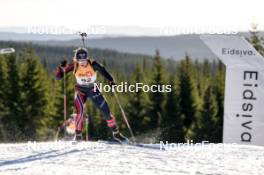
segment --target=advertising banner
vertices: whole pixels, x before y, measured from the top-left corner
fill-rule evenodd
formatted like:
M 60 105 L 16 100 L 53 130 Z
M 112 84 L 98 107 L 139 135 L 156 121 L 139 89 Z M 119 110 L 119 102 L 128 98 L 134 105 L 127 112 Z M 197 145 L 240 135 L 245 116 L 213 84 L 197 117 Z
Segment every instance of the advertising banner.
M 264 59 L 242 36 L 226 35 L 202 35 L 200 38 L 217 57 L 225 64 L 226 68 L 225 93 L 224 110 L 224 119 L 223 142 L 228 143 L 248 144 L 257 145 L 264 145 Z

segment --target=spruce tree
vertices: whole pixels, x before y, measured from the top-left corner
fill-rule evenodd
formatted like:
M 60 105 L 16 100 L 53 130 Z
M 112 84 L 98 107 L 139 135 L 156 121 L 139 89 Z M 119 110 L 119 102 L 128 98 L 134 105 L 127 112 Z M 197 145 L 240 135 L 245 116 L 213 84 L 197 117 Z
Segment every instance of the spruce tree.
M 19 84 L 20 78 L 19 73 L 17 65 L 17 56 L 14 54 L 10 54 L 5 57 L 6 61 L 7 69 L 7 87 L 5 91 L 6 103 L 6 105 L 8 109 L 8 115 L 4 118 L 3 119 L 3 123 L 5 124 L 5 128 L 9 141 L 15 141 L 15 140 L 23 135 L 23 131 L 21 131 L 20 119 L 21 109 L 21 105 L 20 107 L 21 102 L 21 98 L 20 83 Z
M 196 124 L 194 131 L 195 133 L 195 141 L 200 142 L 204 141 L 215 142 L 213 143 L 218 142 L 218 136 L 214 132 L 217 126 L 217 103 L 211 86 L 210 84 L 205 92 L 203 100 L 203 105 L 200 116 L 197 121 Z
M 7 124 L 3 122 L 5 118 L 7 122 L 8 120 L 8 114 L 10 111 L 8 106 L 7 105 L 7 101 L 9 100 L 7 96 L 6 91 L 8 87 L 8 83 L 7 78 L 8 77 L 7 70 L 6 57 L 0 55 L 0 91 L 0 141 L 6 141 L 7 137 L 5 125 Z
M 23 138 L 19 139 L 40 139 L 40 137 L 44 135 L 43 130 L 47 129 L 47 121 L 49 121 L 49 111 L 48 104 L 50 99 L 48 97 L 48 84 L 47 79 L 45 74 L 46 72 L 42 65 L 41 66 L 40 60 L 32 48 L 25 48 L 19 57 L 19 67 L 20 79 L 21 97 L 21 101 L 19 105 L 20 107 L 19 121 L 18 125 L 23 133 Z
M 150 114 L 149 112 L 150 117 L 150 121 L 149 125 L 150 129 L 155 129 L 158 127 L 159 127 L 161 119 L 163 115 L 163 110 L 165 97 L 163 92 L 156 91 L 158 92 L 150 92 Z M 164 69 L 160 55 L 158 50 L 157 49 L 154 59 L 154 63 L 152 71 L 152 84 L 155 85 L 160 85 L 160 86 L 164 84 Z
M 184 134 L 183 117 L 181 114 L 181 112 L 179 100 L 179 90 L 178 92 L 179 86 L 178 81 L 175 77 L 171 75 L 170 78 L 170 83 L 169 83 L 172 87 L 171 91 L 166 94 L 167 95 L 167 99 L 166 99 L 164 116 L 162 119 L 162 125 L 161 140 L 170 142 L 175 143 L 175 142 L 182 143 L 184 142 Z
M 41 125 L 37 130 L 38 137 L 41 139 L 46 139 L 44 140 L 50 139 L 54 139 L 55 132 L 56 128 L 54 128 L 54 125 L 52 125 L 54 121 L 54 117 L 56 116 L 57 109 L 56 111 L 56 97 L 54 93 L 55 92 L 53 80 L 53 77 L 48 73 L 46 68 L 44 68 L 43 73 L 43 78 L 42 76 L 44 83 L 43 84 L 45 91 L 45 95 L 44 97 L 47 101 L 47 103 L 45 107 L 44 106 L 45 114 L 46 117 L 44 117 L 42 118 Z
M 259 37 L 259 32 L 257 28 L 257 24 L 253 24 L 252 27 L 251 31 L 250 29 L 250 33 L 251 35 L 249 39 L 248 37 L 248 40 L 259 53 L 263 56 L 264 56 L 264 40 L 260 35 Z
M 224 99 L 225 81 L 225 69 L 223 63 L 222 64 L 219 60 L 218 64 L 218 68 L 215 75 L 212 79 L 213 94 L 215 94 L 215 96 L 217 104 L 217 110 L 216 121 L 216 125 L 214 131 L 213 131 L 216 136 L 217 139 L 215 141 L 220 143 L 221 141 L 222 143 L 223 131 L 223 126 L 224 108 Z
M 196 119 L 196 118 L 198 114 L 197 94 L 197 90 L 194 79 L 193 78 L 194 76 L 193 71 L 194 71 L 192 62 L 188 56 L 186 56 L 186 59 L 181 61 L 178 68 L 179 84 L 179 97 L 181 113 L 183 116 L 183 120 L 184 118 L 183 124 L 185 128 L 185 134 L 188 139 L 192 139 L 189 137 L 192 137 L 193 133 L 192 134 L 191 128 Z
M 126 108 L 127 114 L 130 120 L 129 119 L 132 128 L 136 135 L 137 134 L 141 133 L 145 130 L 149 120 L 149 118 L 147 115 L 147 104 L 146 93 L 144 93 L 140 88 L 139 91 L 135 92 L 129 92 L 129 101 Z M 137 64 L 134 72 L 131 77 L 131 84 L 141 83 L 145 82 L 143 80 L 143 71 L 141 65 Z

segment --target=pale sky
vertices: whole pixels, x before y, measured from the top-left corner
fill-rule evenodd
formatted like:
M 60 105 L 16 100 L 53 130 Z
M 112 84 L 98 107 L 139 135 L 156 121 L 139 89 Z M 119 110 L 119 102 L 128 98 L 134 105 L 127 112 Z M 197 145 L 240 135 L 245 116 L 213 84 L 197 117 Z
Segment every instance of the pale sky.
M 258 23 L 258 28 L 264 30 L 264 4 L 259 0 L 186 0 L 179 1 L 175 0 L 85 0 L 0 0 L 0 27 L 55 26 L 63 26 L 68 28 L 77 30 L 95 25 L 122 27 L 127 26 L 142 27 L 151 33 L 151 29 L 168 29 L 172 34 L 182 32 L 188 32 L 224 31 L 248 31 L 253 22 Z M 133 33 L 133 30 L 123 30 L 124 33 Z M 135 32 L 140 32 L 140 30 Z

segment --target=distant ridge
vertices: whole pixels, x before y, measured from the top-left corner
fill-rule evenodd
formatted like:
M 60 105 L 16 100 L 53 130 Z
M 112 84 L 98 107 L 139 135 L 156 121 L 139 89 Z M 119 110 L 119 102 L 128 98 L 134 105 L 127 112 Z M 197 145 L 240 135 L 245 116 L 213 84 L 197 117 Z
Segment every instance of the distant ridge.
M 125 36 L 112 36 L 94 35 L 90 35 L 86 43 L 88 47 L 94 48 L 107 49 L 115 50 L 121 52 L 141 54 L 149 55 L 153 55 L 156 49 L 159 49 L 161 56 L 165 58 L 171 58 L 175 60 L 182 59 L 187 53 L 191 58 L 202 59 L 216 59 L 216 57 L 203 43 L 200 39 L 198 35 L 187 35 L 165 36 L 141 36 L 137 37 Z M 79 40 L 77 35 L 33 35 L 21 33 L 5 32 L 0 32 L 0 40 L 7 41 L 7 40 L 18 41 L 29 41 L 43 45 L 58 46 L 73 46 L 77 47 L 81 46 L 80 38 Z M 250 33 L 241 33 L 239 34 L 248 37 Z M 261 35 L 264 36 L 264 32 L 261 32 Z

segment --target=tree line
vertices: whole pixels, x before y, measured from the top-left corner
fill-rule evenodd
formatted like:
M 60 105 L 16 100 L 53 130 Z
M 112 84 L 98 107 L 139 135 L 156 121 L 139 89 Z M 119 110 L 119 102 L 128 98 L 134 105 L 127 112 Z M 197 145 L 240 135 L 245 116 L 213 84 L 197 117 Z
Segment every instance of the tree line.
M 119 59 L 103 60 L 101 62 L 113 75 L 117 84 L 121 82 L 127 82 L 131 84 L 139 82 L 146 84 L 156 84 L 163 85 L 170 84 L 172 88 L 172 92 L 144 92 L 140 90 L 134 93 L 128 92 L 118 94 L 121 102 L 125 110 L 132 128 L 138 141 L 153 142 L 157 142 L 161 140 L 172 142 L 184 142 L 191 139 L 195 142 L 207 141 L 212 142 L 222 142 L 224 89 L 225 71 L 223 64 L 217 61 L 198 61 L 193 59 L 186 55 L 185 58 L 178 62 L 162 59 L 157 50 L 153 58 L 139 57 L 128 65 L 130 69 L 129 73 L 121 69 L 122 63 L 117 69 L 115 66 L 119 60 L 126 56 L 124 53 Z M 57 126 L 63 122 L 63 81 L 56 81 L 54 77 L 54 71 L 49 68 L 38 55 L 35 49 L 31 45 L 27 45 L 19 50 L 16 54 L 0 55 L 0 142 L 36 140 L 52 140 Z M 98 110 L 89 101 L 86 105 L 87 113 L 89 120 L 89 137 L 94 140 L 102 139 L 106 139 L 110 137 L 110 133 Z M 115 116 L 122 132 L 129 136 L 126 126 L 121 116 L 121 112 L 112 93 L 104 93 L 112 112 Z M 74 75 L 69 73 L 66 77 L 67 109 L 67 114 L 74 112 Z M 257 33 L 252 33 L 252 37 L 248 39 L 260 53 L 263 53 L 263 42 Z M 98 82 L 108 83 L 99 74 Z M 49 54 L 49 48 L 45 51 Z
M 221 118 L 221 113 L 222 99 L 222 89 L 219 82 L 224 80 L 224 72 L 220 63 L 211 63 L 207 61 L 201 63 L 192 61 L 188 56 L 177 65 L 176 72 L 170 72 L 166 71 L 165 62 L 167 61 L 162 59 L 157 51 L 152 65 L 148 66 L 142 61 L 137 63 L 133 72 L 130 75 L 110 69 L 117 83 L 126 82 L 130 84 L 138 82 L 146 84 L 171 84 L 173 90 L 169 93 L 159 92 L 155 93 L 139 91 L 135 93 L 126 92 L 119 95 L 122 104 L 126 112 L 132 127 L 136 135 L 140 136 L 144 133 L 146 137 L 153 139 L 163 139 L 171 141 L 182 141 L 188 137 L 194 138 L 198 132 L 204 133 L 202 130 L 207 124 L 200 120 L 205 117 L 209 118 L 204 122 L 213 127 L 212 123 L 220 127 L 219 121 Z M 2 141 L 46 140 L 52 138 L 58 125 L 63 122 L 63 81 L 55 81 L 53 72 L 49 72 L 41 62 L 33 48 L 27 47 L 18 53 L 9 55 L 1 56 L 0 61 L 0 92 L 1 96 L 0 103 L 1 130 L 0 135 Z M 90 138 L 97 139 L 107 139 L 109 134 L 99 111 L 89 101 L 86 106 L 88 115 L 90 118 Z M 74 107 L 73 99 L 74 93 L 74 78 L 73 74 L 66 75 L 67 103 L 67 113 L 72 114 Z M 104 93 L 111 110 L 117 119 L 121 130 L 127 134 L 126 127 L 121 117 L 121 113 L 111 93 Z M 99 76 L 99 82 L 106 83 L 103 77 Z M 219 94 L 219 103 L 214 93 Z M 194 123 L 199 123 L 199 125 L 194 126 Z M 217 82 L 214 86 L 213 81 Z M 221 135 L 221 127 L 219 130 Z M 108 67 L 107 62 L 105 66 Z

